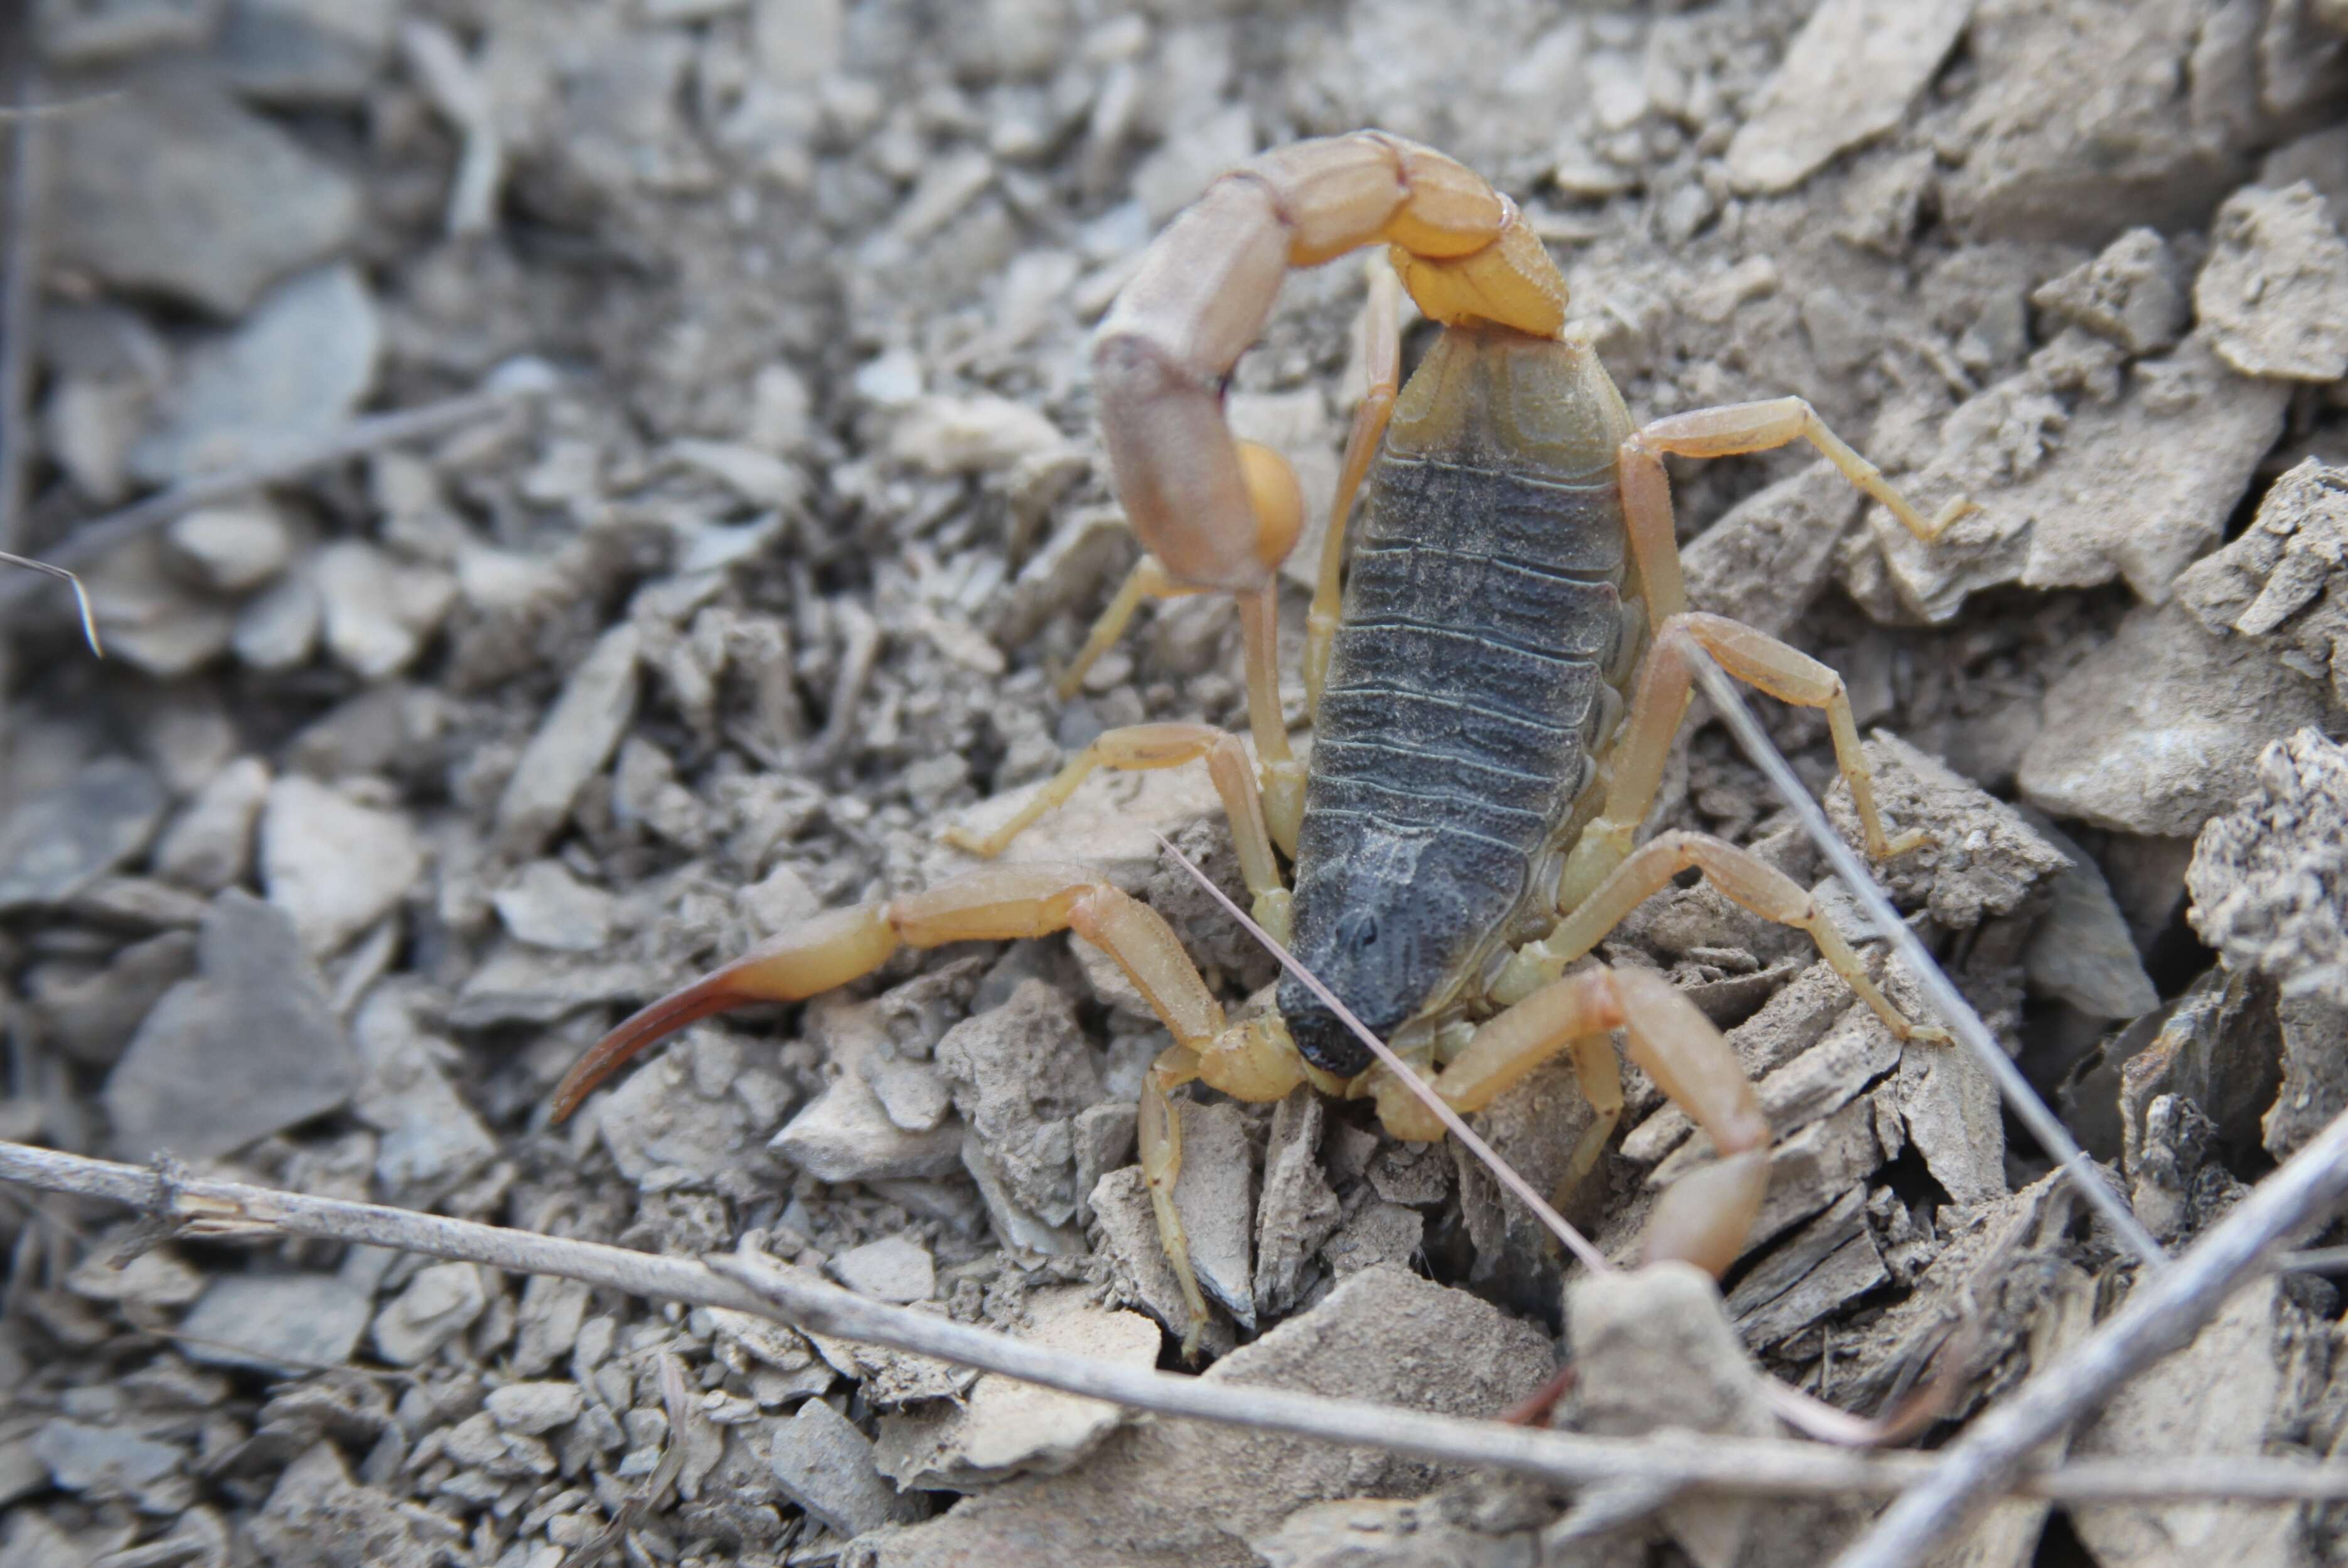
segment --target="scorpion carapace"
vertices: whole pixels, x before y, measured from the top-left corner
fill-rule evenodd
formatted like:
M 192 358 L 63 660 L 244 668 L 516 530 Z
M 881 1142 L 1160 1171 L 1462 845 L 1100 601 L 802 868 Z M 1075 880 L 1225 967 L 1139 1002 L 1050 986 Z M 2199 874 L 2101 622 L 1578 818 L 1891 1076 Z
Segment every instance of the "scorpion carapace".
M 1563 841 L 1593 813 L 1594 755 L 1620 717 L 1644 636 L 1640 616 L 1624 617 L 1627 558 L 1615 456 L 1632 425 L 1597 359 L 1583 345 L 1485 326 L 1446 332 L 1400 394 L 1365 490 L 1344 604 L 1314 722 L 1314 751 L 1297 843 L 1292 951 L 1367 1024 L 1385 1038 L 1457 996 L 1531 908 L 1547 917 Z M 1292 976 L 1279 994 L 1280 1009 L 1308 1061 L 1349 1079 L 1370 1066 L 1369 1052 Z
M 1807 440 L 1921 538 L 1931 538 L 1959 508 L 1927 521 L 1797 397 L 1684 413 L 1635 427 L 1595 354 L 1565 332 L 1566 283 L 1511 202 L 1451 159 L 1370 130 L 1268 152 L 1220 179 L 1151 244 L 1098 333 L 1093 366 L 1103 434 L 1117 493 L 1146 550 L 1070 671 L 1108 647 L 1145 599 L 1208 589 L 1235 594 L 1244 637 L 1252 761 L 1238 737 L 1204 724 L 1152 723 L 1104 733 L 993 835 L 949 831 L 949 840 L 990 858 L 1096 770 L 1209 764 L 1257 916 L 1459 1112 L 1477 1111 L 1543 1062 L 1566 1052 L 1598 1116 L 1570 1163 L 1570 1184 L 1601 1154 L 1622 1104 L 1613 1030 L 1634 1060 L 1708 1134 L 1720 1157 L 1663 1192 L 1646 1228 L 1646 1254 L 1724 1269 L 1740 1252 L 1766 1188 L 1769 1132 L 1751 1084 L 1718 1030 L 1657 974 L 1588 964 L 1569 972 L 1629 910 L 1692 866 L 1746 908 L 1808 931 L 1838 974 L 1903 1039 L 1931 1034 L 1901 1017 L 1807 891 L 1748 852 L 1705 835 L 1670 831 L 1633 848 L 1689 696 L 1693 649 L 1780 699 L 1822 709 L 1871 854 L 1901 853 L 1878 816 L 1849 701 L 1834 671 L 1753 628 L 1685 609 L 1663 456 L 1724 456 Z M 819 917 L 641 1011 L 597 1043 L 557 1088 L 558 1117 L 642 1046 L 702 1016 L 755 1000 L 797 1000 L 872 972 L 900 947 L 1075 932 L 1119 963 L 1173 1037 L 1144 1079 L 1137 1137 L 1160 1234 L 1187 1302 L 1186 1347 L 1208 1319 L 1173 1192 L 1182 1150 L 1172 1095 L 1193 1079 L 1248 1102 L 1279 1099 L 1303 1082 L 1371 1098 L 1395 1136 L 1438 1139 L 1442 1122 L 1292 986 L 1275 1012 L 1231 1025 L 1164 919 L 1083 866 L 1033 861 L 980 866 L 922 892 Z M 1220 387 L 1268 316 L 1283 272 L 1383 241 L 1395 267 L 1371 280 L 1367 391 L 1349 436 L 1303 650 L 1306 702 L 1318 729 L 1309 771 L 1290 748 L 1277 682 L 1275 570 L 1300 531 L 1298 487 L 1283 459 L 1224 428 Z M 1397 281 L 1444 332 L 1399 395 Z M 1365 478 L 1365 503 L 1346 583 L 1346 525 Z

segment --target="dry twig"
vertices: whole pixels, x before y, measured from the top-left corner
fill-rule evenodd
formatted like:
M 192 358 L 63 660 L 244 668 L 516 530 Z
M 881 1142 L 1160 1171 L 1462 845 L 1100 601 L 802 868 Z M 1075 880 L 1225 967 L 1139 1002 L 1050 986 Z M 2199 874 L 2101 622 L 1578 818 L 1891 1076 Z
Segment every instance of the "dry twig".
M 36 564 L 67 569 L 85 569 L 106 554 L 200 507 L 295 477 L 335 462 L 406 442 L 438 436 L 481 421 L 544 389 L 535 378 L 517 379 L 410 409 L 355 418 L 307 446 L 256 462 L 199 476 L 77 527 L 44 561 Z M 27 579 L 0 579 L 0 610 L 8 608 L 31 590 Z
M 2272 1174 L 2167 1269 L 2140 1282 L 2118 1314 L 1982 1417 L 1939 1455 L 1932 1474 L 1902 1495 L 1837 1563 L 1837 1568 L 1907 1568 L 1956 1533 L 1969 1515 L 2025 1469 L 2031 1452 L 2107 1397 L 2123 1380 L 2185 1345 L 2214 1317 L 2234 1287 L 2255 1272 L 2284 1238 L 2317 1222 L 2348 1195 L 2348 1114 L 2343 1114 Z
M 0 1180 L 127 1204 L 193 1238 L 294 1235 L 405 1249 L 519 1272 L 560 1276 L 649 1298 L 727 1307 L 822 1333 L 930 1356 L 1148 1411 L 1519 1473 L 1570 1488 L 1643 1482 L 1742 1495 L 1828 1497 L 1891 1495 L 1930 1472 L 1936 1456 L 1898 1453 L 1860 1454 L 1787 1440 L 1671 1436 L 1627 1439 L 1534 1430 L 1286 1390 L 1177 1376 L 1062 1352 L 921 1312 L 871 1302 L 757 1255 L 734 1255 L 704 1263 L 405 1211 L 158 1171 L 0 1142 Z M 2066 1502 L 2219 1499 L 2278 1503 L 2348 1498 L 2348 1468 L 2249 1456 L 2169 1463 L 2132 1459 L 2006 1470 L 1998 1482 L 2024 1495 Z

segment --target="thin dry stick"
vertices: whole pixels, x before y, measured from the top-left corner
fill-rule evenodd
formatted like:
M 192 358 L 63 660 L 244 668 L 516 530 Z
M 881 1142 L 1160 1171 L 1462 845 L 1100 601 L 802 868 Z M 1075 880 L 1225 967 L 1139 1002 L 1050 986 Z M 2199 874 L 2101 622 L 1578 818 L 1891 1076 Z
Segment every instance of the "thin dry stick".
M 400 1210 L 176 1174 L 0 1141 L 0 1181 L 121 1204 L 186 1236 L 257 1240 L 284 1235 L 397 1248 L 522 1273 L 555 1275 L 644 1297 L 731 1308 L 814 1331 L 942 1359 L 1157 1413 L 1411 1455 L 1438 1462 L 1488 1466 L 1570 1487 L 1644 1481 L 1736 1494 L 1827 1497 L 1891 1495 L 1929 1471 L 1934 1456 L 1898 1453 L 1860 1454 L 1787 1440 L 1673 1436 L 1628 1439 L 1542 1430 L 1269 1388 L 1172 1375 L 1052 1349 L 921 1312 L 869 1301 L 757 1254 L 699 1262 Z M 2250 1457 L 2235 1460 L 2083 1461 L 2021 1471 L 2012 1481 L 2019 1494 L 2067 1502 L 2203 1498 L 2276 1502 L 2348 1498 L 2348 1467 Z
M 535 384 L 516 384 L 458 395 L 411 409 L 355 418 L 307 446 L 246 465 L 201 475 L 80 526 L 42 563 L 64 569 L 84 569 L 110 551 L 204 506 L 290 479 L 340 460 L 396 445 L 436 436 L 479 422 L 543 389 Z M 31 589 L 28 579 L 0 579 L 0 610 L 5 610 Z
M 45 574 L 64 580 L 75 597 L 86 639 L 93 653 L 103 658 L 104 652 L 92 607 L 83 584 L 76 574 L 51 563 L 0 550 L 0 563 Z
M 2007 1105 L 2148 1269 L 2157 1271 L 2168 1256 L 2116 1192 L 2101 1180 L 2092 1161 L 2034 1091 L 1978 1015 L 1939 967 L 1878 886 L 1865 864 L 1832 827 L 1820 806 L 1800 783 L 1718 664 L 1702 649 L 1694 649 L 1693 667 L 1716 712 L 1813 839 L 1849 891 L 1879 929 L 1957 1040 L 1992 1076 Z
M 2025 1468 L 2031 1452 L 2110 1395 L 2123 1380 L 2188 1343 L 2222 1306 L 2233 1287 L 2257 1269 L 2285 1237 L 2319 1221 L 2348 1194 L 2348 1113 L 2255 1187 L 2238 1207 L 2166 1269 L 2140 1282 L 2119 1313 L 1979 1419 L 1940 1455 L 1933 1473 L 1903 1494 L 1838 1562 L 1835 1568 L 1908 1568 L 1957 1532 L 1971 1514 Z

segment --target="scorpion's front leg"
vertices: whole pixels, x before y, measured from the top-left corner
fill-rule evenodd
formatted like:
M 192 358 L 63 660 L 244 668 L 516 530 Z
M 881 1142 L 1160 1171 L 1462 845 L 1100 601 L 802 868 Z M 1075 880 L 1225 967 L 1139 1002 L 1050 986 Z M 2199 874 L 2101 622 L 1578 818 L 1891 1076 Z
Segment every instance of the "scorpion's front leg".
M 1648 1259 L 1684 1259 L 1719 1276 L 1741 1253 L 1766 1191 L 1769 1128 L 1751 1082 L 1722 1033 L 1663 978 L 1642 970 L 1597 967 L 1552 982 L 1488 1020 L 1431 1084 L 1436 1092 L 1463 1115 L 1478 1110 L 1560 1050 L 1572 1050 L 1581 1085 L 1599 1116 L 1577 1150 L 1565 1181 L 1578 1184 L 1601 1151 L 1622 1109 L 1622 1091 L 1610 1031 L 1623 1029 L 1632 1058 L 1712 1139 L 1721 1159 L 1673 1184 L 1661 1197 L 1650 1223 L 1643 1249 Z M 1428 1141 L 1442 1136 L 1442 1125 L 1406 1087 L 1382 1076 L 1375 1088 L 1382 1121 L 1398 1137 Z

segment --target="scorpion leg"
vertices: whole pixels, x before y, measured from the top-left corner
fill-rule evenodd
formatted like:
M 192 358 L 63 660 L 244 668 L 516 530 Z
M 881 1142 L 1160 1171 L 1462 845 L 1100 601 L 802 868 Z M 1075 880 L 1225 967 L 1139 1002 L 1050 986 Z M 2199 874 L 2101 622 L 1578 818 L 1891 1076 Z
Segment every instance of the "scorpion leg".
M 1849 785 L 1869 856 L 1881 861 L 1926 843 L 1930 835 L 1916 829 L 1893 839 L 1885 832 L 1844 682 L 1832 669 L 1758 630 L 1716 615 L 1684 611 L 1661 623 L 1612 753 L 1611 782 L 1601 815 L 1588 825 L 1570 852 L 1556 897 L 1560 911 L 1574 911 L 1630 853 L 1635 835 L 1657 794 L 1672 743 L 1686 709 L 1693 685 L 1692 646 L 1706 650 L 1732 675 L 1781 701 L 1825 711 L 1840 774 Z
M 1303 1079 L 1301 1060 L 1285 1079 L 1266 1058 L 1279 1033 L 1253 1024 L 1227 1029 L 1221 1009 L 1164 918 L 1079 864 L 1035 863 L 977 868 L 916 894 L 814 917 L 737 960 L 649 1005 L 617 1026 L 576 1062 L 554 1091 L 554 1120 L 567 1118 L 596 1086 L 644 1048 L 698 1020 L 754 1003 L 801 1000 L 872 972 L 902 945 L 924 948 L 959 940 L 1025 938 L 1070 929 L 1117 960 L 1175 1039 L 1146 1077 L 1137 1122 L 1143 1166 L 1167 1255 L 1181 1286 L 1189 1317 L 1184 1346 L 1192 1350 L 1208 1315 L 1189 1263 L 1186 1235 L 1171 1196 L 1180 1166 L 1179 1125 L 1168 1096 L 1172 1089 L 1199 1076 L 1251 1098 L 1279 1098 Z
M 1210 725 L 1156 723 L 1106 731 L 1069 762 L 1012 817 L 991 834 L 982 835 L 959 826 L 948 828 L 942 836 L 953 846 L 990 859 L 1001 854 L 1020 833 L 1068 797 L 1097 769 L 1139 771 L 1176 766 L 1204 757 L 1229 819 L 1243 876 L 1252 897 L 1252 917 L 1284 944 L 1289 931 L 1290 894 L 1282 883 L 1255 776 L 1238 738 Z
M 1769 1129 L 1753 1085 L 1720 1030 L 1662 978 L 1643 971 L 1597 967 L 1550 983 L 1485 1022 L 1432 1085 L 1457 1112 L 1476 1112 L 1561 1050 L 1573 1051 L 1579 1081 L 1600 1116 L 1575 1153 L 1566 1183 L 1577 1183 L 1597 1159 L 1622 1110 L 1620 1079 L 1609 1032 L 1623 1028 L 1631 1057 L 1712 1139 L 1722 1159 L 1671 1185 L 1659 1202 L 1646 1235 L 1646 1256 L 1690 1260 L 1718 1276 L 1737 1257 L 1766 1190 Z M 1388 1111 L 1388 1096 L 1381 1094 L 1382 1117 L 1398 1137 L 1439 1137 L 1441 1129 L 1414 1101 Z
M 1292 468 L 1279 453 L 1253 442 L 1234 443 L 1243 487 L 1255 524 L 1255 553 L 1276 563 L 1289 553 L 1301 528 L 1303 501 Z M 1063 702 L 1074 698 L 1089 667 L 1122 637 L 1143 601 L 1181 597 L 1207 590 L 1179 579 L 1153 555 L 1143 555 L 1089 631 L 1085 643 L 1056 683 L 1056 694 Z
M 1381 443 L 1400 384 L 1399 280 L 1389 264 L 1369 269 L 1369 293 L 1365 308 L 1365 358 L 1368 372 L 1368 385 L 1353 418 L 1320 559 L 1315 590 L 1307 620 L 1307 636 L 1303 665 L 1309 714 L 1315 722 L 1339 617 L 1345 535 L 1354 498 Z
M 1868 976 L 1865 964 L 1807 891 L 1749 851 L 1704 834 L 1673 831 L 1662 834 L 1630 855 L 1590 897 L 1568 912 L 1549 936 L 1515 954 L 1494 991 L 1500 997 L 1536 976 L 1554 973 L 1590 950 L 1640 903 L 1669 886 L 1678 873 L 1694 866 L 1730 899 L 1764 918 L 1802 929 L 1811 937 L 1826 961 L 1900 1040 L 1942 1043 L 1950 1038 L 1938 1028 L 1916 1024 L 1906 1019 Z
M 1916 538 L 1931 544 L 1948 525 L 1976 507 L 1961 496 L 1931 518 L 1923 518 L 1874 465 L 1830 431 L 1806 399 L 1791 396 L 1688 411 L 1653 420 L 1631 436 L 1623 447 L 1626 458 L 1635 452 L 1651 463 L 1655 454 L 1706 458 L 1761 452 L 1806 439 L 1859 490 L 1889 509 Z

